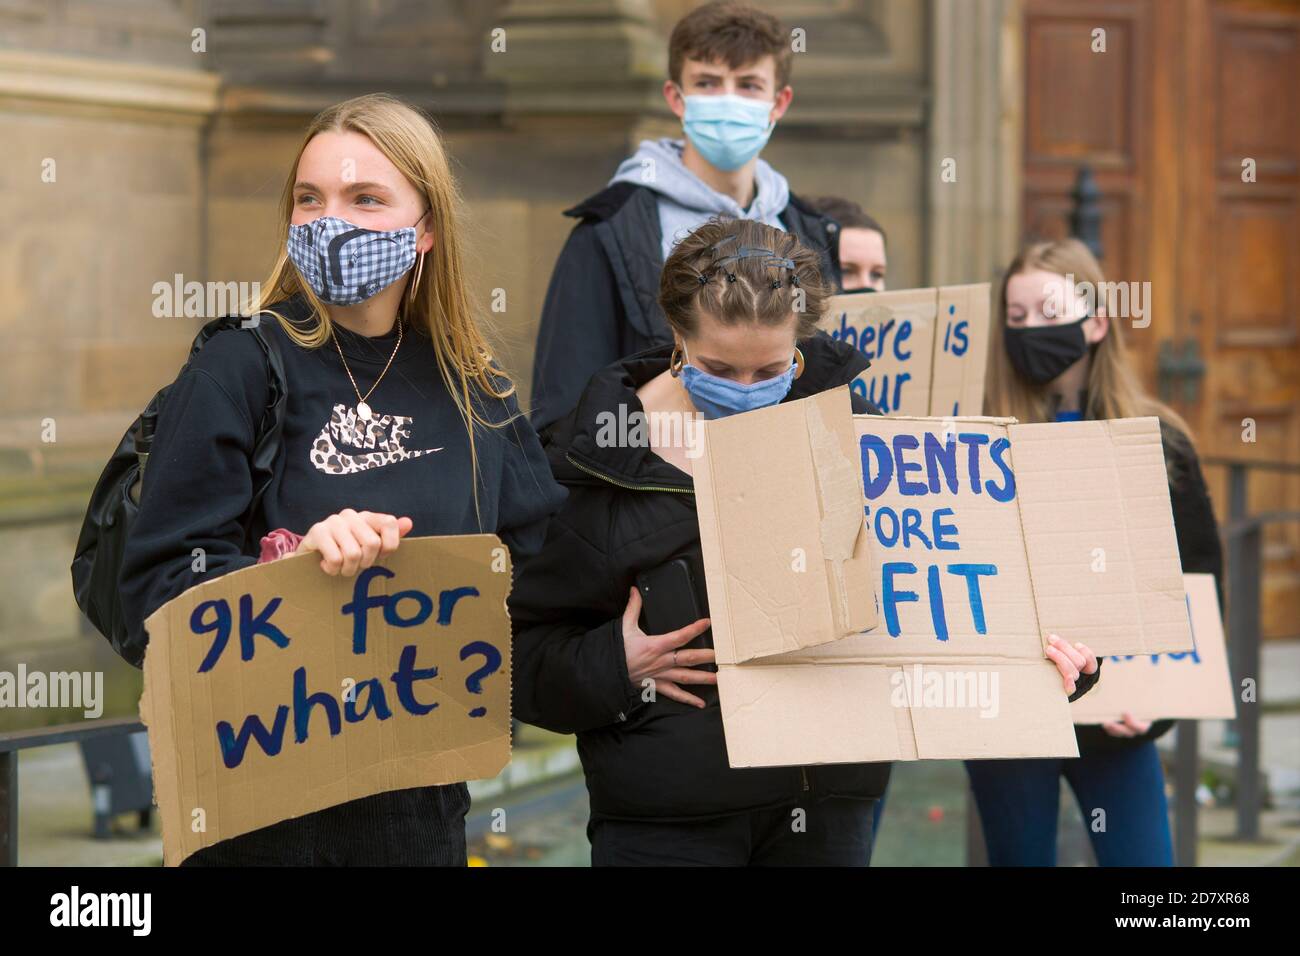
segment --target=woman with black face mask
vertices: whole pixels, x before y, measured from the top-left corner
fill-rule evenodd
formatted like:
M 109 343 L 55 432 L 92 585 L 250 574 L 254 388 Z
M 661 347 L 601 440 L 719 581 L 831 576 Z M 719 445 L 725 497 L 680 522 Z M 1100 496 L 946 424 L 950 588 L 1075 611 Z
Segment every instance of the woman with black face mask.
M 1004 347 L 992 349 L 985 414 L 1014 417 L 1023 422 L 1099 420 L 1154 416 L 1160 419 L 1177 538 L 1184 571 L 1222 575 L 1222 556 L 1214 515 L 1188 427 L 1174 411 L 1144 393 L 1128 357 L 1118 316 L 1109 316 L 1097 292 L 1105 286 L 1099 263 L 1082 243 L 1071 239 L 1028 246 L 1012 263 L 1002 278 L 994 331 Z M 1172 721 L 1145 722 L 1124 713 L 1119 721 L 1076 728 L 1080 758 L 971 761 L 965 762 L 981 816 L 991 865 L 1054 865 L 1061 776 L 1074 790 L 1100 866 L 1171 866 L 1173 861 L 1163 773 L 1154 741 L 1172 726 Z

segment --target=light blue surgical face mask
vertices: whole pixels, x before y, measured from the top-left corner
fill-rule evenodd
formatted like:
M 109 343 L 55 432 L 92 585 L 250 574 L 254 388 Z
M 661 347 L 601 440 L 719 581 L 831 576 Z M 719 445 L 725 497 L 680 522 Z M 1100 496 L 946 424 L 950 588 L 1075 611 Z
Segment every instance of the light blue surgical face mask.
M 685 108 L 683 126 L 686 136 L 705 160 L 720 170 L 733 171 L 743 166 L 757 155 L 767 143 L 775 124 L 769 117 L 774 105 L 773 100 L 759 100 L 732 94 L 719 95 L 684 95 Z
M 717 419 L 776 404 L 783 400 L 791 389 L 799 365 L 792 361 L 790 368 L 779 376 L 747 385 L 708 373 L 690 364 L 688 359 L 681 369 L 680 377 L 695 407 L 708 419 Z

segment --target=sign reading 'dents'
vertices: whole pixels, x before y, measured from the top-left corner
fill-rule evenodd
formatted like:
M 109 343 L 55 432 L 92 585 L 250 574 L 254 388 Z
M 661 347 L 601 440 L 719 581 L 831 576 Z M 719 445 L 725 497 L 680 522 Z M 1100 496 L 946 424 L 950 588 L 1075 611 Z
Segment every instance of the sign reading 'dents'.
M 885 625 L 884 636 L 873 636 L 879 656 L 908 658 L 966 652 L 1020 659 L 1042 656 L 1043 634 L 1052 633 L 1087 644 L 1099 654 L 1178 652 L 1192 647 L 1157 421 L 1153 419 L 1021 425 L 1007 419 L 911 419 L 856 416 L 866 512 L 880 569 L 877 592 Z
M 871 361 L 871 367 L 852 383 L 853 390 L 871 400 L 885 414 L 944 417 L 981 415 L 989 332 L 990 284 L 982 284 L 835 296 L 820 327 L 834 338 L 852 345 Z
M 393 556 L 353 577 L 324 575 L 316 555 L 302 555 L 244 569 L 198 585 L 162 607 L 145 622 L 150 638 L 140 710 L 148 729 L 167 865 L 175 864 L 202 847 L 284 820 L 376 793 L 494 776 L 509 760 L 510 632 L 505 604 L 511 579 L 509 552 L 495 534 L 405 539 Z
M 719 663 L 719 691 L 730 764 L 734 767 L 883 760 L 1077 756 L 1070 712 L 1059 673 L 1044 653 L 1047 633 L 1087 644 L 1100 656 L 1181 652 L 1192 648 L 1158 424 L 1155 419 L 1021 425 L 1006 419 L 889 418 L 859 415 L 854 418 L 867 518 L 877 570 L 874 586 L 883 626 L 835 641 L 750 661 Z M 770 418 L 766 442 L 792 455 L 810 439 Z M 758 533 L 751 541 L 732 541 L 733 547 L 762 547 Z M 715 473 L 731 470 L 727 461 L 710 461 Z M 754 585 L 742 579 L 728 586 L 744 590 Z

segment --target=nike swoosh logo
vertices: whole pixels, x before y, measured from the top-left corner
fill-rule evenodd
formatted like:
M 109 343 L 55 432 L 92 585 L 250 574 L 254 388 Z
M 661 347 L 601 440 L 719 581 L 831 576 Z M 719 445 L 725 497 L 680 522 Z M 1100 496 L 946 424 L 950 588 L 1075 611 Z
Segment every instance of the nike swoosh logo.
M 443 447 L 419 450 L 394 449 L 386 451 L 361 452 L 353 453 L 343 451 L 335 444 L 328 425 L 322 429 L 313 445 L 312 460 L 318 470 L 331 474 L 345 474 L 368 470 L 442 451 Z
M 442 451 L 443 447 L 419 450 L 408 450 L 401 447 L 401 439 L 410 433 L 405 430 L 411 419 L 401 416 L 382 416 L 373 423 L 378 435 L 384 436 L 375 441 L 375 447 L 369 450 L 342 444 L 341 440 L 350 433 L 361 438 L 354 410 L 337 404 L 331 419 L 321 430 L 311 447 L 310 460 L 316 469 L 327 474 L 350 474 L 378 468 Z M 336 432 L 340 440 L 335 439 Z

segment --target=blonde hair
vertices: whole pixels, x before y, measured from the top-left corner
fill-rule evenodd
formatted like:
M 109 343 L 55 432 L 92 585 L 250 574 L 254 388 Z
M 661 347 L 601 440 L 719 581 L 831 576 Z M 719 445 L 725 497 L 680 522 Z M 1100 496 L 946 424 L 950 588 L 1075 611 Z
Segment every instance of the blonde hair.
M 996 292 L 984 414 L 1013 417 L 1023 422 L 1050 421 L 1049 386 L 1031 383 L 1011 365 L 1003 342 L 1007 311 L 1006 292 L 1009 279 L 1018 274 L 1039 270 L 1074 278 L 1076 282 L 1089 282 L 1095 290 L 1105 281 L 1100 264 L 1087 247 L 1075 238 L 1030 244 L 1019 253 L 1006 270 Z M 1161 420 L 1167 438 L 1191 450 L 1193 433 L 1183 418 L 1171 408 L 1145 392 L 1132 366 L 1119 317 L 1110 315 L 1106 336 L 1093 347 L 1088 369 L 1086 419 L 1098 420 L 1153 416 Z
M 286 243 L 294 205 L 294 189 L 299 161 L 309 142 L 319 133 L 349 131 L 365 135 L 421 193 L 435 240 L 422 269 L 418 261 L 409 274 L 419 277 L 418 287 L 403 294 L 399 320 L 426 329 L 431 338 L 440 373 L 464 421 L 470 442 L 471 474 L 476 513 L 478 509 L 478 467 L 475 440 L 475 426 L 500 427 L 514 420 L 516 415 L 498 423 L 487 419 L 476 406 L 472 388 L 489 398 L 505 399 L 516 391 L 511 378 L 495 364 L 482 328 L 484 321 L 471 302 L 459 241 L 461 200 L 440 135 L 428 115 L 390 95 L 379 93 L 360 96 L 329 107 L 311 120 L 291 167 L 280 199 L 278 256 L 251 312 L 269 312 L 277 317 L 286 334 L 304 348 L 318 348 L 329 341 L 334 331 L 325 305 L 302 279 L 287 255 Z M 294 323 L 271 307 L 299 294 L 311 305 L 316 323 L 308 329 Z

